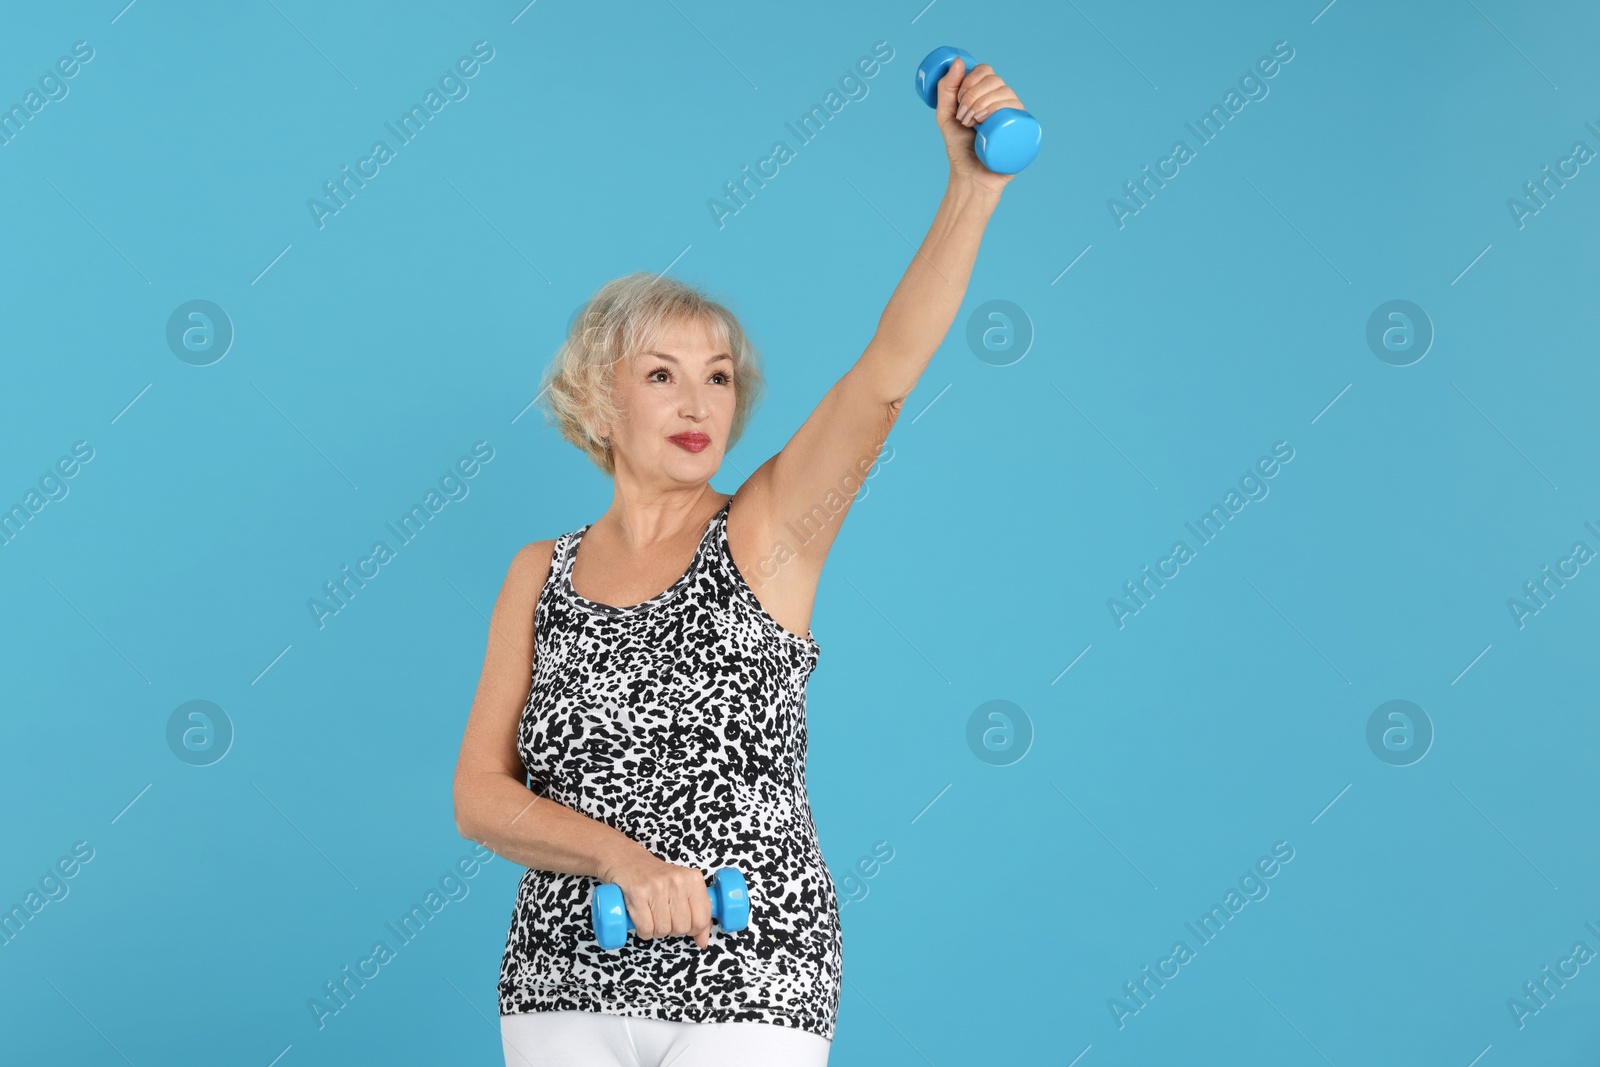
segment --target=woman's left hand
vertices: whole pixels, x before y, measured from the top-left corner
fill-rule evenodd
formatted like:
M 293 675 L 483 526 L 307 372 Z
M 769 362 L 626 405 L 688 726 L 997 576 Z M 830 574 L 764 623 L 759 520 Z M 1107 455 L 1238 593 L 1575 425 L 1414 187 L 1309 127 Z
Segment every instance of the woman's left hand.
M 987 63 L 980 63 L 967 72 L 961 58 L 957 57 L 939 83 L 935 117 L 945 141 L 951 169 L 950 182 L 964 182 L 997 195 L 1015 175 L 993 173 L 979 161 L 974 150 L 975 133 L 973 128 L 1000 108 L 1009 107 L 1023 109 L 1021 101 Z

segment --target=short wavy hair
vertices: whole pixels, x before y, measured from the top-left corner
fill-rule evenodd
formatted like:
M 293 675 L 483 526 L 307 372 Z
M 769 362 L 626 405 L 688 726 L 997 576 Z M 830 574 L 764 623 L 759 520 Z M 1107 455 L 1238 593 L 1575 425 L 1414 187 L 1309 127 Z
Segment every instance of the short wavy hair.
M 707 325 L 713 343 L 725 348 L 734 360 L 735 410 L 725 451 L 738 441 L 766 389 L 758 352 L 733 313 L 694 285 L 646 272 L 636 272 L 605 283 L 580 309 L 543 376 L 541 392 L 547 422 L 557 427 L 563 438 L 579 448 L 610 477 L 616 474 L 610 441 L 595 436 L 594 426 L 619 422 L 625 417 L 613 395 L 616 365 L 652 348 L 674 323 L 699 322 Z

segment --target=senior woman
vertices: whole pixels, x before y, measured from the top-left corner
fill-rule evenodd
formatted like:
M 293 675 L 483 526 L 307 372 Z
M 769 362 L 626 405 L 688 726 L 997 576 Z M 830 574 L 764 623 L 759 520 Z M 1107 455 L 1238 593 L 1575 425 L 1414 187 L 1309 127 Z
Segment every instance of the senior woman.
M 959 309 L 985 227 L 1010 176 L 991 173 L 974 156 L 972 127 L 997 108 L 1023 105 L 987 64 L 966 72 L 958 59 L 939 84 L 935 115 L 950 161 L 948 186 L 927 236 L 888 303 L 872 341 L 786 444 L 728 496 L 708 484 L 751 415 L 763 385 L 753 347 L 733 315 L 689 285 L 640 273 L 602 286 L 575 320 L 547 375 L 548 404 L 559 430 L 614 480 L 613 501 L 599 520 L 559 537 L 527 544 L 513 559 L 493 611 L 486 656 L 454 775 L 455 818 L 461 834 L 528 868 L 520 881 L 497 987 L 507 1065 L 825 1065 L 839 1005 L 842 942 L 836 893 L 819 849 L 805 784 L 805 686 L 820 651 L 808 628 L 823 563 L 861 481 Z M 600 882 L 619 886 L 635 933 L 620 950 L 601 950 L 590 927 L 589 898 Z M 735 932 L 713 927 L 707 879 L 728 865 L 745 874 L 749 925 Z

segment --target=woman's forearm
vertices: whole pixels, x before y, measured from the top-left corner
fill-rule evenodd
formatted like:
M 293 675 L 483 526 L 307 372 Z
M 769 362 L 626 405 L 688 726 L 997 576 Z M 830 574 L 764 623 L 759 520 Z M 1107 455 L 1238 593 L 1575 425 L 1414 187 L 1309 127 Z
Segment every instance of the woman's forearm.
M 504 774 L 483 774 L 458 784 L 458 830 L 463 836 L 480 842 L 497 854 L 525 867 L 604 878 L 614 862 L 644 847 L 607 824 L 584 815 L 553 800 L 537 796 L 522 783 Z
M 891 297 L 879 321 L 877 332 L 859 361 L 856 370 L 889 400 L 900 400 L 909 394 L 943 341 L 964 297 L 984 230 L 999 200 L 999 193 L 975 187 L 952 178 L 925 239 Z

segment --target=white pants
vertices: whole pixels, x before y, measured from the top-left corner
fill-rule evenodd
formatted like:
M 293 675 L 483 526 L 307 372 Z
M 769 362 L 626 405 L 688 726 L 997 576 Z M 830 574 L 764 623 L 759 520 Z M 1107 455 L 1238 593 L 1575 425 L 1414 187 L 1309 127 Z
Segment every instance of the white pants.
M 782 1025 L 759 1022 L 682 1022 L 581 1011 L 545 1011 L 500 1016 L 506 1067 L 710 1067 L 745 1062 L 771 1067 L 825 1067 L 832 1043 L 819 1035 Z

